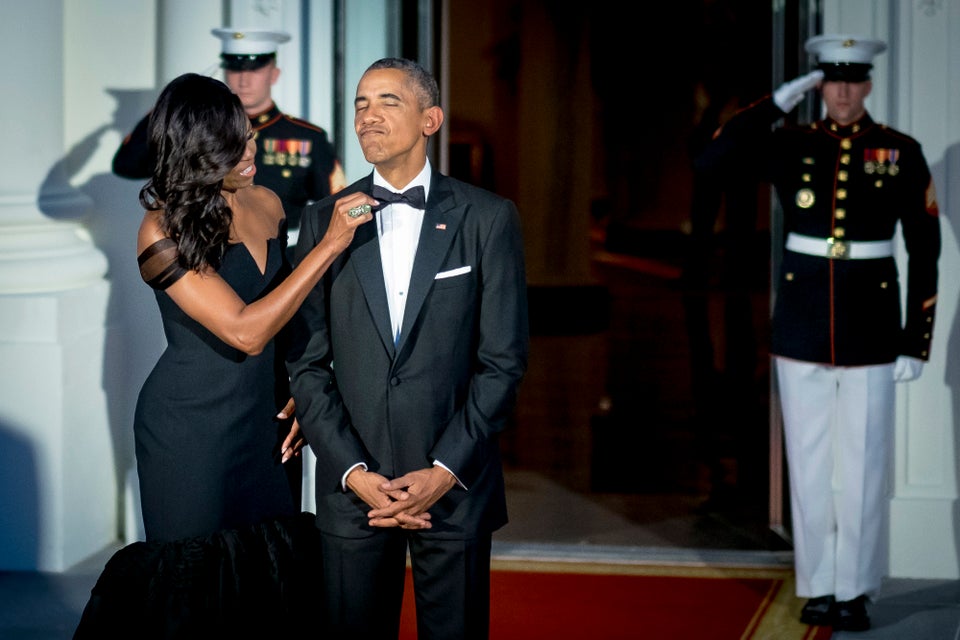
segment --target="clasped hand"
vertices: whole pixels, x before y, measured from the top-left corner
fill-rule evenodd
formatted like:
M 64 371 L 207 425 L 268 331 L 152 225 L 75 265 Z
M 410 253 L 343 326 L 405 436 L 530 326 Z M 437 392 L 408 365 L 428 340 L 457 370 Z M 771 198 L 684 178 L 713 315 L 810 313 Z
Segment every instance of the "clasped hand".
M 393 480 L 389 480 L 378 473 L 357 469 L 348 476 L 347 486 L 373 508 L 368 513 L 368 525 L 381 528 L 398 527 L 406 529 L 428 529 L 432 527 L 428 510 L 448 491 L 455 485 L 456 481 L 450 473 L 441 467 L 435 466 L 410 472 Z

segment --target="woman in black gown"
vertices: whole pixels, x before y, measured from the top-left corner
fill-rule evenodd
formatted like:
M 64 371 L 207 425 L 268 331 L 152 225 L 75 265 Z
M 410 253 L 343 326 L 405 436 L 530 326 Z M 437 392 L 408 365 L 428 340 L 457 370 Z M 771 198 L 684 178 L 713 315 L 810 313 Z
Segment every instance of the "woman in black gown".
M 281 202 L 271 190 L 255 185 L 255 137 L 239 99 L 223 83 L 205 76 L 186 74 L 172 81 L 161 94 L 151 114 L 150 143 L 157 160 L 152 178 L 141 191 L 140 200 L 146 210 L 138 237 L 138 259 L 143 279 L 155 290 L 168 346 L 141 389 L 136 410 L 134 432 L 146 541 L 122 548 L 109 562 L 92 593 L 75 637 L 99 637 L 123 630 L 128 637 L 191 637 L 203 633 L 283 628 L 283 615 L 305 603 L 318 574 L 310 575 L 319 556 L 313 544 L 312 514 L 298 514 L 282 464 L 304 446 L 296 421 L 277 421 L 278 410 L 292 414 L 282 357 L 283 341 L 277 337 L 334 258 L 350 244 L 355 228 L 373 218 L 368 212 L 353 218 L 348 211 L 376 201 L 360 192 L 343 198 L 323 241 L 292 270 L 285 257 L 286 230 Z

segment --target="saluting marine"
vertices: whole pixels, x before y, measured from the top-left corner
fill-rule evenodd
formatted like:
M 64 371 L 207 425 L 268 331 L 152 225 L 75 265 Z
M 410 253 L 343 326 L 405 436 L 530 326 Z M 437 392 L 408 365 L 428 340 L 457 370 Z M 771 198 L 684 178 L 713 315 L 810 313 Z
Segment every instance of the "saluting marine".
M 273 30 L 217 28 L 211 33 L 222 41 L 221 65 L 226 83 L 239 97 L 257 135 L 256 169 L 255 183 L 269 188 L 279 196 L 283 205 L 290 234 L 289 244 L 292 252 L 303 206 L 340 190 L 346 183 L 344 171 L 324 130 L 310 122 L 282 113 L 271 97 L 271 89 L 280 77 L 280 69 L 276 63 L 277 46 L 290 40 L 290 34 Z M 147 146 L 148 114 L 127 137 L 116 153 L 113 162 L 113 173 L 128 178 L 145 179 L 151 175 L 151 160 Z
M 863 103 L 871 90 L 872 58 L 887 48 L 882 41 L 846 35 L 822 35 L 807 40 L 806 50 L 818 58 L 818 69 L 789 83 L 732 117 L 697 162 L 700 172 L 728 171 L 731 157 L 774 185 L 783 213 L 783 257 L 778 276 L 772 324 L 772 343 L 783 414 L 791 492 L 797 595 L 809 599 L 800 618 L 804 623 L 830 625 L 839 630 L 862 630 L 871 626 L 865 606 L 878 591 L 887 565 L 882 535 L 886 502 L 886 471 L 893 440 L 894 382 L 918 378 L 929 355 L 936 306 L 940 228 L 933 182 L 919 143 L 909 136 L 872 120 Z M 804 127 L 770 127 L 801 101 L 807 91 L 819 86 L 826 109 L 826 118 Z M 899 224 L 908 258 L 905 304 L 903 308 L 894 239 Z

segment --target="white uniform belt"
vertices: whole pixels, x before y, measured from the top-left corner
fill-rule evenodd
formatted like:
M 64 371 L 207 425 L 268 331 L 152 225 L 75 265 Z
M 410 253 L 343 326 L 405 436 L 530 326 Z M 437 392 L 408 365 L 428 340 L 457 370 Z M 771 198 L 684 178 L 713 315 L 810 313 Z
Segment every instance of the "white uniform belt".
M 786 249 L 794 252 L 834 259 L 872 259 L 893 257 L 893 240 L 869 241 L 845 241 L 833 238 L 817 238 L 790 232 L 786 242 Z

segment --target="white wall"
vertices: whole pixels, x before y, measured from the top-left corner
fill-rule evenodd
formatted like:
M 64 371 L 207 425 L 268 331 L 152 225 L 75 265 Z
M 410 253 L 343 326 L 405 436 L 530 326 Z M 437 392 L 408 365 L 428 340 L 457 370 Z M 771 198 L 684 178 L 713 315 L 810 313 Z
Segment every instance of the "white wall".
M 875 60 L 874 89 L 867 106 L 873 117 L 918 139 L 933 174 L 940 208 L 942 243 L 938 300 L 931 356 L 919 381 L 898 386 L 895 455 L 891 507 L 890 576 L 956 579 L 960 574 L 958 555 L 957 476 L 957 396 L 960 386 L 958 303 L 957 276 L 960 266 L 956 224 L 960 223 L 960 1 L 835 0 L 824 3 L 824 31 L 867 35 L 885 40 L 890 48 Z M 901 271 L 906 271 L 905 261 L 901 260 Z
M 299 0 L 122 0 L 46 0 L 53 8 L 62 4 L 63 36 L 63 113 L 66 167 L 70 184 L 93 202 L 83 221 L 98 249 L 107 257 L 110 290 L 107 302 L 101 383 L 109 405 L 108 431 L 114 458 L 108 462 L 117 477 L 117 495 L 103 498 L 119 502 L 118 536 L 128 542 L 142 538 L 135 480 L 132 425 L 138 390 L 166 344 L 152 291 L 140 281 L 135 252 L 135 237 L 142 215 L 137 195 L 143 181 L 118 178 L 111 173 L 112 156 L 124 136 L 149 109 L 164 84 L 183 72 L 206 73 L 222 79 L 219 63 L 220 41 L 209 33 L 211 28 L 225 26 L 287 29 L 294 38 L 277 53 L 282 73 L 273 94 L 282 111 L 310 119 L 336 137 L 332 122 L 334 74 L 333 1 L 311 0 L 307 13 Z M 389 0 L 348 2 L 344 115 L 345 169 L 351 182 L 372 170 L 360 154 L 352 126 L 354 88 L 364 67 L 386 53 Z M 68 464 L 86 464 L 90 461 L 72 461 Z M 312 479 L 306 483 L 312 497 Z M 309 24 L 301 21 L 309 13 Z

